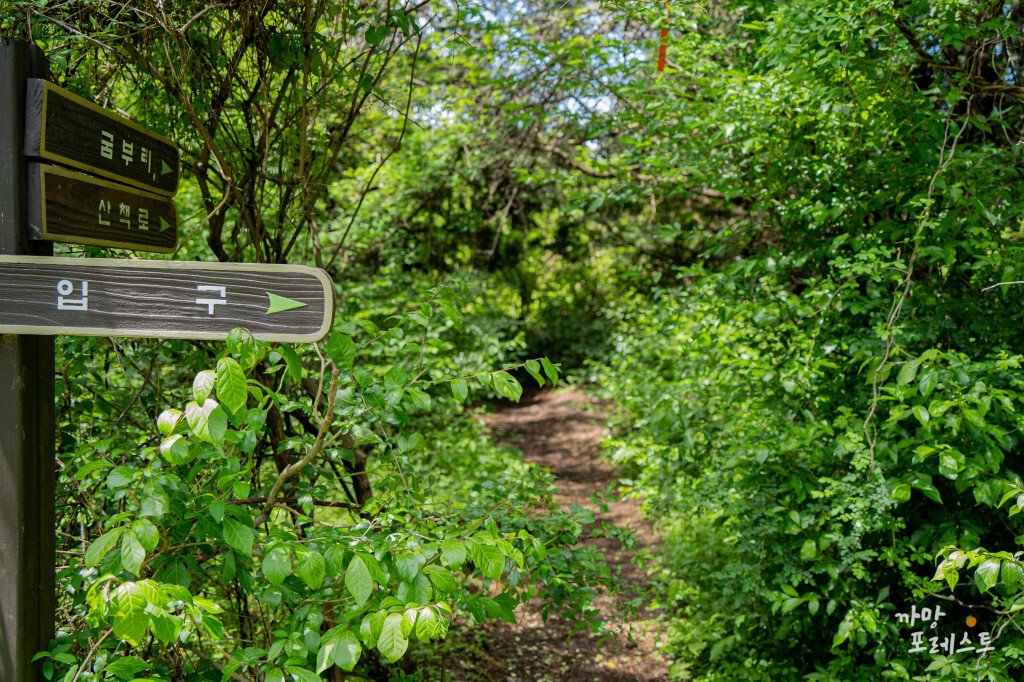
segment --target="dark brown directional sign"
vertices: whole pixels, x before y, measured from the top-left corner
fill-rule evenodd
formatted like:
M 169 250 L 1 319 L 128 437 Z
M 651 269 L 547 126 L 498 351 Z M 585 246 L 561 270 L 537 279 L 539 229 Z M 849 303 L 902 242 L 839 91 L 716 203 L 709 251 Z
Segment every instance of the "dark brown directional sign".
M 178 224 L 175 203 L 169 198 L 92 177 L 47 164 L 30 163 L 28 177 L 29 232 L 33 238 L 59 242 L 85 244 L 167 253 L 173 251 L 177 242 Z
M 177 192 L 179 173 L 179 151 L 175 142 L 51 83 L 40 79 L 27 79 L 25 142 L 25 156 L 53 161 L 166 196 L 172 196 Z
M 52 335 L 56 334 L 221 340 L 234 328 L 246 328 L 258 339 L 278 342 L 301 343 L 318 341 L 329 332 L 333 315 L 333 285 L 324 270 L 296 265 L 225 264 L 196 262 L 8 256 L 0 256 L 0 333 Z

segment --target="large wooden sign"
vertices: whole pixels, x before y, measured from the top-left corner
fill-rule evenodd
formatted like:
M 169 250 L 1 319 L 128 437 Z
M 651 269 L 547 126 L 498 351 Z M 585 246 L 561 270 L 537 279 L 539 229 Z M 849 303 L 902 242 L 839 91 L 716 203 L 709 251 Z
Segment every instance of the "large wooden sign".
M 92 177 L 47 164 L 30 163 L 28 169 L 28 212 L 30 236 L 35 239 L 169 253 L 174 250 L 177 240 L 178 219 L 174 202 L 169 198 Z
M 175 142 L 51 83 L 40 79 L 27 79 L 25 139 L 24 152 L 26 156 L 53 161 L 166 196 L 172 196 L 177 192 L 179 173 L 179 151 Z
M 333 316 L 333 286 L 325 271 L 300 265 L 272 265 L 10 256 L 0 256 L 0 334 L 81 335 L 221 340 L 235 327 L 247 328 L 258 340 L 293 343 L 313 342 L 321 339 L 329 332 Z

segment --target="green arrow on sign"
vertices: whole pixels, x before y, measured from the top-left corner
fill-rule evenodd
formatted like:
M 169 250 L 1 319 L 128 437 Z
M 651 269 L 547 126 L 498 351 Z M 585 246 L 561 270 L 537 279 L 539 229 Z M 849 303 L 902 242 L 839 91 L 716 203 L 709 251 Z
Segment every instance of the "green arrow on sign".
M 165 174 L 173 172 L 173 168 L 168 165 L 165 160 L 161 159 L 161 174 Z
M 271 314 L 285 311 L 305 306 L 308 304 L 300 302 L 291 299 L 266 292 L 270 302 L 269 308 L 266 314 Z
M 163 232 L 170 228 L 171 226 L 161 215 L 160 220 L 160 231 Z

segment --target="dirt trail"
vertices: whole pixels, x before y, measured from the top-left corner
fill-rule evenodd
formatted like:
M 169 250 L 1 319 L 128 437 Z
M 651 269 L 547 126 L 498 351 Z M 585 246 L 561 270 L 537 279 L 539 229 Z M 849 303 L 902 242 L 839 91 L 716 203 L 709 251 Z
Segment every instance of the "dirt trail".
M 539 605 L 534 603 L 517 608 L 518 626 L 488 620 L 487 644 L 489 679 L 505 682 L 654 682 L 668 679 L 668 663 L 658 651 L 660 625 L 655 612 L 643 611 L 631 627 L 632 643 L 623 633 L 600 644 L 597 637 L 585 632 L 566 642 L 573 624 L 552 618 L 543 623 Z M 555 475 L 561 493 L 556 499 L 561 505 L 580 504 L 592 509 L 591 494 L 601 492 L 618 479 L 614 467 L 599 459 L 603 415 L 594 401 L 572 388 L 558 391 L 542 391 L 524 399 L 521 405 L 503 408 L 487 421 L 499 439 L 522 450 L 526 460 L 547 468 Z M 597 527 L 603 519 L 624 527 L 628 524 L 637 535 L 639 550 L 654 551 L 659 539 L 641 517 L 637 499 L 611 503 L 607 514 L 598 515 Z M 620 572 L 637 594 L 644 594 L 647 573 L 630 561 L 635 552 L 624 552 L 619 541 L 601 538 L 585 540 L 600 547 L 611 570 Z M 617 611 L 613 597 L 604 595 L 595 604 L 613 625 Z

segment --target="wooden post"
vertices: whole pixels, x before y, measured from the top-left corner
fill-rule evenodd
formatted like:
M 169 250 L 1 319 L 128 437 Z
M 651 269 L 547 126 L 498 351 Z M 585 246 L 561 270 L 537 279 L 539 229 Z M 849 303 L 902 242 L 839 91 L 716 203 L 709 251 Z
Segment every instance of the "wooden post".
M 55 595 L 55 561 L 54 346 L 52 337 L 7 334 L 0 336 L 0 680 L 7 682 L 35 682 L 43 680 L 40 664 L 31 664 L 32 655 L 47 648 L 54 631 Z M 23 155 L 26 81 L 29 77 L 48 78 L 48 63 L 41 49 L 24 41 L 0 37 L 0 255 L 52 255 L 52 244 L 27 240 L 26 165 Z

